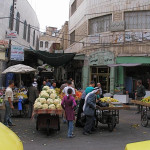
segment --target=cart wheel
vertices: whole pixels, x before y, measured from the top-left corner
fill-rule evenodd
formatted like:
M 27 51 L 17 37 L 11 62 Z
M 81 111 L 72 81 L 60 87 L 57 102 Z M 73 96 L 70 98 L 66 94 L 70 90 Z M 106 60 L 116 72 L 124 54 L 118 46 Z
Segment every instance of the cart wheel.
M 115 117 L 111 117 L 111 120 L 109 124 L 108 125 L 109 131 L 112 132 L 116 125 L 115 122 Z
M 50 134 L 50 122 L 51 121 L 47 120 L 47 136 L 51 135 Z
M 36 130 L 38 131 L 39 130 L 38 125 L 38 118 L 36 121 Z
M 143 127 L 147 127 L 148 125 L 148 119 L 147 114 L 143 114 L 143 115 L 141 119 L 141 124 Z

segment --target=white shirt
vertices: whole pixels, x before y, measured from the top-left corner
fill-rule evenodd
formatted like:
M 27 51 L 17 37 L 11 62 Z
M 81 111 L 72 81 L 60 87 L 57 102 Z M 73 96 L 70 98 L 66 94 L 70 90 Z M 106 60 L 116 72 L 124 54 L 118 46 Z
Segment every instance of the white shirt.
M 9 87 L 8 86 L 5 93 L 5 97 L 4 100 L 7 101 L 8 101 L 8 98 L 11 98 L 11 101 L 13 101 L 13 92 L 11 88 Z
M 75 95 L 75 91 L 74 88 L 70 87 L 72 86 L 68 86 L 63 89 L 63 93 L 68 96 L 68 92 L 67 94 L 69 88 L 73 89 L 72 90 L 72 94 Z

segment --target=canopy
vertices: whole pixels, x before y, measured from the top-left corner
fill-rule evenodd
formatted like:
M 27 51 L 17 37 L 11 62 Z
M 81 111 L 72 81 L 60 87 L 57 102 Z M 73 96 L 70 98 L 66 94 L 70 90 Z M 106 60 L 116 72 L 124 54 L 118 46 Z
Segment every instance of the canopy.
M 143 64 L 110 64 L 106 66 L 113 67 L 122 66 L 126 67 L 130 67 L 139 66 Z
M 21 74 L 25 73 L 34 72 L 37 70 L 33 68 L 32 67 L 21 64 L 19 64 L 17 65 L 11 66 L 2 72 L 2 74 L 11 73 L 19 73 L 17 74 L 23 73 Z
M 44 51 L 39 51 L 35 50 L 37 51 L 33 51 L 37 56 L 37 57 L 46 63 L 53 67 L 56 67 L 61 66 L 68 63 L 69 62 L 75 57 L 75 54 L 73 53 L 51 53 Z

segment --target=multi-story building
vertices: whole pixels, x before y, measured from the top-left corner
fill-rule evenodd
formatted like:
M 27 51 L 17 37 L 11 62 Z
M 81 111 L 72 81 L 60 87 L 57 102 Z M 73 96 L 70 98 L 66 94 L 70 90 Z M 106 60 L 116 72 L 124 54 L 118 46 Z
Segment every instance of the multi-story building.
M 13 39 L 12 40 L 11 44 L 14 45 L 19 45 L 24 46 L 25 49 L 30 49 L 30 48 L 34 49 L 38 49 L 39 41 L 39 22 L 37 16 L 35 12 L 27 0 L 17 0 L 15 1 L 14 12 L 14 20 L 13 17 L 13 0 L 1 0 L 0 3 L 0 45 L 4 45 L 0 48 L 1 49 L 0 53 L 1 57 L 3 54 L 3 58 L 0 57 L 0 88 L 2 85 L 2 78 L 1 74 L 5 67 L 6 60 L 5 59 L 5 52 L 8 47 L 8 39 L 6 39 L 6 33 L 10 32 L 13 24 L 13 31 L 16 31 L 17 33 L 17 38 Z
M 77 57 L 81 60 L 85 61 L 82 67 L 82 84 L 84 89 L 88 85 L 90 80 L 94 80 L 96 83 L 101 81 L 104 91 L 113 93 L 116 87 L 121 88 L 126 88 L 131 94 L 134 90 L 136 81 L 139 79 L 143 80 L 143 84 L 149 88 L 150 74 L 150 44 L 149 46 L 150 38 L 150 1 L 148 0 L 142 1 L 144 0 L 116 0 L 112 1 L 104 0 L 70 0 L 70 16 L 69 21 L 70 47 L 64 52 L 73 52 L 78 53 Z
M 56 27 L 46 27 L 46 32 L 42 33 L 42 35 L 40 35 L 40 37 L 39 42 L 40 40 L 39 45 L 39 50 L 44 51 L 46 51 L 50 52 L 50 49 L 53 43 L 55 43 L 58 35 L 59 33 L 59 32 Z

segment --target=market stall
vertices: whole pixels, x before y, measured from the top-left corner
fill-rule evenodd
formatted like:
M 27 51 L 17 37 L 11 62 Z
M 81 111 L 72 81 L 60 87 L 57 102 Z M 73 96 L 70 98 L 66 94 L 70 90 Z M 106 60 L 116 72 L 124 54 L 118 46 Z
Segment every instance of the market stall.
M 146 97 L 148 98 L 144 98 L 144 99 L 140 101 L 136 100 L 131 100 L 132 103 L 138 105 L 142 106 L 141 107 L 141 124 L 143 127 L 147 127 L 148 125 L 148 123 L 150 119 L 150 110 L 149 112 L 150 108 L 150 97 Z
M 32 68 L 32 67 L 21 64 L 19 64 L 17 65 L 11 66 L 7 68 L 7 69 L 2 72 L 2 74 L 13 73 L 18 74 L 19 76 L 19 88 L 15 88 L 14 92 L 13 90 L 14 94 L 14 99 L 13 104 L 15 108 L 13 111 L 13 115 L 14 113 L 19 111 L 19 112 L 21 116 L 22 111 L 24 115 L 27 116 L 27 111 L 26 107 L 23 107 L 26 105 L 23 105 L 27 99 L 28 98 L 27 95 L 27 89 L 26 89 L 22 87 L 21 86 L 21 74 L 27 74 L 36 72 L 36 69 Z
M 98 125 L 98 121 L 99 122 L 103 124 L 107 124 L 108 126 L 109 131 L 111 132 L 115 128 L 118 123 L 119 125 L 119 111 L 122 110 L 129 109 L 130 107 L 120 102 L 116 99 L 108 97 L 103 97 L 105 98 L 101 98 L 99 102 L 97 103 L 96 110 L 96 126 Z
M 63 111 L 61 105 L 61 100 L 60 98 L 54 89 L 50 89 L 48 86 L 44 86 L 39 96 L 39 98 L 37 98 L 34 104 L 34 110 L 32 116 L 32 117 L 36 116 L 36 129 L 38 130 L 43 128 L 47 129 L 47 135 L 49 135 L 51 129 L 56 130 L 60 130 L 60 122 L 59 120 L 62 115 Z

